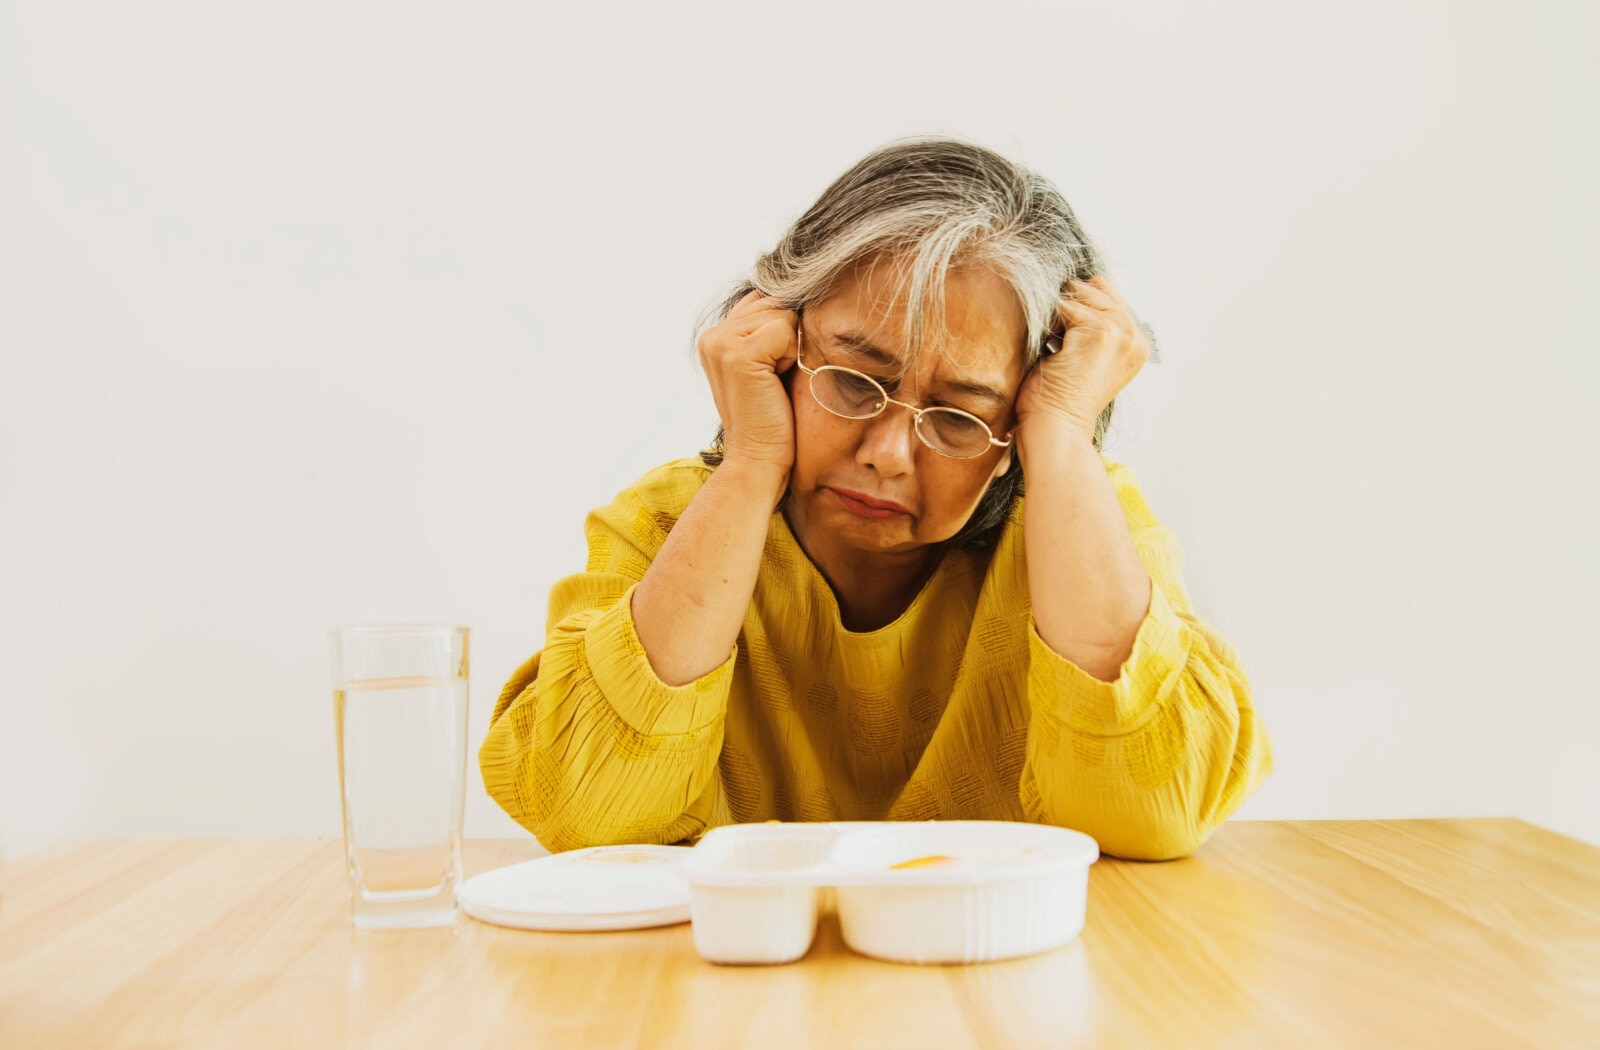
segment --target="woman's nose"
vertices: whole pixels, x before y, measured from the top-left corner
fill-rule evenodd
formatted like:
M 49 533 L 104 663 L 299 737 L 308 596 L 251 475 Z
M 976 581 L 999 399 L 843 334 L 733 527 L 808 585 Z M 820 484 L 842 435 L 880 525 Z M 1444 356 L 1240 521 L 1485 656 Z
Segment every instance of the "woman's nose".
M 897 476 L 911 471 L 919 440 L 914 431 L 914 417 L 910 410 L 896 403 L 891 403 L 877 416 L 865 421 L 865 429 L 856 456 L 859 463 L 872 467 L 882 476 Z

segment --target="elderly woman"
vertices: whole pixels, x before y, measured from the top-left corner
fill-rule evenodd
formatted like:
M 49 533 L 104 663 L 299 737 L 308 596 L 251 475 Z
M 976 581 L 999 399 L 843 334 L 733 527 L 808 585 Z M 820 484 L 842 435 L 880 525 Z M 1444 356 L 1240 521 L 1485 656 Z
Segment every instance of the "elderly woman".
M 658 467 L 587 518 L 588 566 L 553 587 L 545 647 L 516 671 L 497 703 L 479 761 L 489 794 L 552 850 L 619 842 L 676 842 L 728 821 L 976 818 L 1045 822 L 1089 832 L 1108 854 L 1156 860 L 1192 853 L 1270 771 L 1271 753 L 1233 648 L 1194 613 L 1181 580 L 1179 545 L 1151 512 L 1128 469 L 1098 454 L 1116 395 L 1140 369 L 1151 347 L 1063 197 L 1044 179 L 983 148 L 948 140 L 910 140 L 874 152 L 845 173 L 805 212 L 698 336 L 698 349 L 723 426 L 713 451 Z

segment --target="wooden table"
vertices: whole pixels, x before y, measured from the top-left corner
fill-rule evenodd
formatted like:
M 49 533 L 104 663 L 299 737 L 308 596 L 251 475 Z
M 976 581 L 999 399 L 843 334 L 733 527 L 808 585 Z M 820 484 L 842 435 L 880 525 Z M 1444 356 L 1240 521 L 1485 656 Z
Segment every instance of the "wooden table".
M 1077 943 L 1032 959 L 965 967 L 913 967 L 877 962 L 848 952 L 829 916 L 810 955 L 794 965 L 757 968 L 717 968 L 695 955 L 689 927 L 605 934 L 547 934 L 499 929 L 462 917 L 454 930 L 356 932 L 349 924 L 340 842 L 328 840 L 108 841 L 67 845 L 10 864 L 0 896 L 0 1047 L 527 1047 L 891 1047 L 1600 1046 L 1600 850 L 1514 820 L 1232 823 L 1191 859 L 1156 865 L 1102 860 L 1092 871 L 1087 928 Z M 467 874 L 539 853 L 531 840 L 469 841 Z

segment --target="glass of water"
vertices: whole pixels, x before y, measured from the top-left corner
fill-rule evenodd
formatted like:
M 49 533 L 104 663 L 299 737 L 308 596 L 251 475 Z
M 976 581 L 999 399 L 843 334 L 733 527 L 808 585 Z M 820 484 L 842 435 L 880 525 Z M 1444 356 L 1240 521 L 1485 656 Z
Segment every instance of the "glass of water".
M 468 693 L 468 628 L 442 625 L 357 625 L 334 629 L 331 638 L 336 732 L 346 853 L 354 925 L 360 927 L 418 927 L 453 925 L 460 879 Z

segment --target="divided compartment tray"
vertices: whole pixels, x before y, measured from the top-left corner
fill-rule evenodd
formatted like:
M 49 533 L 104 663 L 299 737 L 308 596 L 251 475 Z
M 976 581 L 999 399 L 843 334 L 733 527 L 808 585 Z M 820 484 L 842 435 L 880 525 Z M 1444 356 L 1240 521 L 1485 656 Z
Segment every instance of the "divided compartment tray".
M 1030 955 L 1066 944 L 1081 932 L 1086 914 L 1088 869 L 1100 856 L 1096 841 L 1083 833 L 1046 825 L 999 821 L 933 821 L 741 824 L 714 828 L 700 840 L 678 872 L 689 884 L 696 951 L 713 963 L 774 964 L 798 960 L 809 950 L 830 891 L 835 896 L 842 937 L 851 950 L 878 958 L 907 963 L 971 963 Z M 895 867 L 907 861 L 922 861 L 910 868 Z

